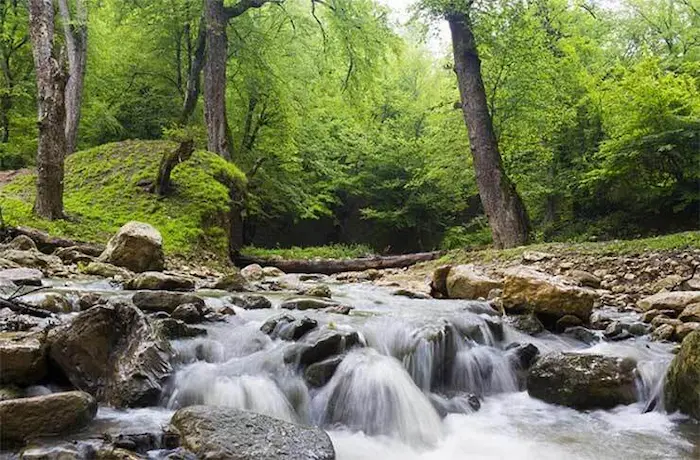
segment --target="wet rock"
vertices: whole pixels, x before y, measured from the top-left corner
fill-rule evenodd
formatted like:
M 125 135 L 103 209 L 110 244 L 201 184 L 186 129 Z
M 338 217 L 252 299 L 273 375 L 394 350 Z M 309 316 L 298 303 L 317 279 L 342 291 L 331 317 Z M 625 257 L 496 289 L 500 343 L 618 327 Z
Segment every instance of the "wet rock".
M 562 405 L 581 410 L 601 408 L 608 409 L 618 405 L 633 404 L 636 400 L 635 369 L 637 364 L 632 360 L 597 355 L 566 353 L 552 353 L 541 357 L 529 371 L 527 379 L 527 387 L 529 395 L 550 403 Z
M 513 267 L 506 271 L 502 301 L 505 311 L 520 311 L 524 310 L 557 319 L 567 315 L 573 315 L 584 321 L 588 321 L 595 301 L 598 297 L 597 292 L 589 288 L 580 287 L 560 277 L 553 277 L 528 267 Z
M 297 276 L 301 282 L 307 281 L 321 281 L 327 278 L 327 275 L 319 274 L 301 274 Z
M 332 298 L 332 293 L 330 289 L 327 285 L 319 284 L 306 289 L 300 292 L 301 295 L 310 297 L 327 298 Z
M 694 331 L 683 340 L 680 351 L 674 358 L 667 373 L 664 394 L 667 410 L 673 411 L 678 410 L 700 421 L 700 331 Z
M 118 303 L 114 305 L 97 306 L 79 314 L 72 322 L 51 331 L 48 338 L 51 360 L 59 367 L 74 386 L 92 394 L 100 400 L 117 407 L 134 407 L 156 405 L 165 381 L 172 371 L 170 363 L 171 350 L 168 342 L 158 334 L 142 312 L 129 304 Z
M 193 324 L 201 322 L 202 318 L 202 313 L 201 309 L 194 304 L 182 304 L 177 307 L 172 313 L 172 318 L 183 321 L 185 323 L 189 324 Z
M 63 263 L 58 257 L 44 254 L 38 251 L 32 250 L 23 251 L 21 250 L 14 250 L 6 250 L 0 253 L 0 257 L 20 265 L 20 267 L 37 269 L 48 274 L 57 272 L 63 270 Z
M 32 239 L 25 235 L 19 235 L 12 240 L 7 246 L 7 248 L 12 249 L 23 251 L 39 251 L 35 243 Z
M 677 291 L 673 292 L 661 292 L 640 300 L 637 303 L 638 307 L 645 311 L 652 310 L 652 309 L 661 310 L 669 309 L 680 313 L 689 305 L 700 302 L 700 291 Z
M 333 305 L 335 306 L 328 307 L 323 310 L 326 313 L 328 313 L 346 315 L 350 314 L 351 311 L 355 308 L 347 305 Z
M 128 290 L 153 290 L 176 291 L 194 291 L 195 285 L 193 280 L 182 276 L 150 271 L 141 273 L 136 276 L 125 283 L 124 288 Z
M 399 289 L 391 293 L 393 294 L 391 295 L 405 297 L 412 299 L 416 299 L 425 300 L 431 299 L 430 295 L 420 292 L 413 291 L 406 289 Z
M 201 406 L 192 406 L 177 411 L 171 421 L 171 426 L 180 433 L 183 447 L 195 453 L 198 457 L 212 460 L 223 459 L 252 460 L 335 460 L 334 448 L 328 435 L 320 428 L 303 426 L 255 413 L 232 408 Z
M 47 351 L 44 333 L 28 332 L 2 332 L 0 336 L 0 383 L 6 384 L 10 383 L 20 385 L 30 385 L 42 379 L 47 374 Z
M 447 275 L 446 282 L 446 290 L 448 298 L 459 299 L 471 299 L 486 298 L 492 289 L 499 289 L 503 287 L 503 282 L 489 277 L 474 265 L 470 264 L 468 265 L 461 265 L 452 267 Z
M 251 310 L 268 309 L 272 308 L 272 304 L 270 300 L 265 297 L 261 295 L 244 295 L 242 296 L 234 296 L 229 299 L 231 303 L 239 307 L 247 310 Z
M 225 290 L 231 292 L 240 292 L 244 291 L 248 289 L 248 281 L 238 272 L 234 273 L 231 273 L 224 276 L 217 280 L 215 284 L 212 287 L 215 289 Z
M 95 416 L 97 409 L 97 404 L 94 398 L 88 394 L 80 391 L 73 391 L 29 398 L 14 399 L 0 402 L 0 420 L 2 420 L 2 430 L 0 430 L 0 442 L 4 445 L 20 444 L 26 440 L 35 437 L 56 435 L 79 429 L 88 424 Z
M 544 326 L 536 316 L 532 314 L 525 314 L 523 315 L 508 315 L 506 318 L 506 322 L 515 329 L 530 335 L 535 335 L 544 332 Z
M 124 280 L 131 278 L 134 274 L 130 270 L 107 263 L 96 261 L 94 261 L 89 263 L 86 267 L 82 269 L 82 272 L 88 275 L 98 276 L 106 278 L 114 278 Z
M 563 334 L 572 338 L 590 345 L 601 341 L 600 337 L 593 331 L 584 327 L 580 326 L 574 326 L 576 327 L 567 328 Z
M 47 293 L 40 296 L 39 300 L 33 301 L 30 303 L 40 309 L 55 313 L 70 313 L 73 309 L 71 302 L 66 298 L 60 294 L 54 293 Z
M 681 342 L 691 333 L 696 330 L 700 330 L 700 322 L 687 322 L 676 326 L 674 332 L 674 336 L 675 340 Z
M 261 327 L 261 331 L 274 339 L 277 338 L 284 340 L 296 341 L 318 326 L 317 321 L 307 317 L 297 319 L 290 315 L 281 315 L 268 319 Z
M 205 303 L 202 298 L 190 293 L 186 293 L 166 291 L 137 291 L 132 298 L 132 302 L 142 310 L 150 312 L 161 311 L 171 313 L 179 306 L 185 304 L 193 304 L 200 309 L 204 309 Z
M 64 264 L 88 264 L 96 260 L 96 258 L 92 256 L 86 254 L 81 251 L 79 247 L 75 246 L 71 247 L 67 247 L 57 248 L 53 253 L 53 255 L 60 258 Z
M 700 322 L 700 303 L 694 303 L 684 308 L 684 309 L 678 317 L 681 321 L 686 322 Z
M 301 366 L 308 366 L 326 359 L 334 355 L 338 355 L 342 354 L 354 346 L 360 343 L 358 332 L 345 332 L 330 330 L 323 330 L 314 332 L 305 336 L 299 347 L 294 348 L 285 358 L 285 362 L 296 362 Z
M 172 318 L 163 318 L 161 319 L 157 319 L 153 321 L 153 325 L 160 335 L 168 339 L 172 340 L 197 337 L 207 335 L 206 329 L 191 326 L 182 321 Z
M 40 318 L 24 314 L 18 314 L 7 308 L 0 310 L 0 332 L 43 332 L 48 329 L 54 327 L 60 323 L 60 319 L 55 317 L 45 318 Z
M 555 324 L 555 331 L 562 332 L 568 328 L 573 327 L 580 326 L 584 323 L 579 317 L 571 315 L 565 315 L 558 319 Z
M 307 367 L 304 372 L 304 378 L 309 385 L 313 387 L 322 387 L 329 381 L 344 358 L 344 356 L 335 356 L 313 364 Z
M 430 393 L 429 398 L 432 405 L 435 410 L 441 418 L 445 418 L 448 414 L 467 414 L 479 411 L 481 404 L 477 396 L 471 394 L 459 395 L 450 398 L 434 393 Z
M 91 460 L 96 459 L 96 450 L 92 443 L 86 442 L 61 442 L 45 445 L 32 445 L 24 449 L 20 455 L 20 460 Z M 98 460 L 106 460 L 101 458 Z
M 240 273 L 246 280 L 251 281 L 259 281 L 264 278 L 264 274 L 263 270 L 261 266 L 257 264 L 251 264 L 241 269 Z
M 19 286 L 42 286 L 42 279 L 43 275 L 41 271 L 37 269 L 27 268 L 14 268 L 10 269 L 0 270 L 0 279 L 9 281 Z
M 652 338 L 656 340 L 663 341 L 671 341 L 675 334 L 675 326 L 668 324 L 663 324 L 653 330 L 652 334 Z
M 568 272 L 567 276 L 577 282 L 579 285 L 596 289 L 600 288 L 601 284 L 601 279 L 593 274 L 585 271 L 579 270 L 573 270 Z
M 99 257 L 99 261 L 126 268 L 134 272 L 159 271 L 164 270 L 165 260 L 162 246 L 163 242 L 160 232 L 149 224 L 132 221 L 126 224 L 110 239 L 105 250 Z
M 285 272 L 284 272 L 280 269 L 276 267 L 269 266 L 263 268 L 263 275 L 266 277 L 280 277 L 285 275 Z
M 539 349 L 534 345 L 530 343 L 521 344 L 519 343 L 511 343 L 506 349 L 508 352 L 509 359 L 518 366 L 519 369 L 528 370 L 539 356 Z
M 591 328 L 598 330 L 602 330 L 606 329 L 609 324 L 615 320 L 610 316 L 610 311 L 600 310 L 596 310 L 589 316 L 589 323 Z
M 283 309 L 294 310 L 319 310 L 340 305 L 336 302 L 325 300 L 319 298 L 305 297 L 301 297 L 297 298 L 286 299 L 279 307 Z
M 86 310 L 96 305 L 104 304 L 108 301 L 98 293 L 94 292 L 91 292 L 80 295 L 78 302 L 78 306 L 81 311 Z

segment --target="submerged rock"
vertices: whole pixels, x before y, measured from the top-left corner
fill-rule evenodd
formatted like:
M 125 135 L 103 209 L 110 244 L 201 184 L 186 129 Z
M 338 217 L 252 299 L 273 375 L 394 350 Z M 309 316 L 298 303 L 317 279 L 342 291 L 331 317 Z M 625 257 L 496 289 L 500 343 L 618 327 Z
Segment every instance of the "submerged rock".
M 699 420 L 700 420 L 700 330 L 689 333 L 683 341 L 679 352 L 673 359 L 666 376 L 666 384 L 664 390 L 665 401 L 667 409 L 671 411 L 678 410 Z
M 601 408 L 608 409 L 618 405 L 626 405 L 636 402 L 636 364 L 633 360 L 596 355 L 569 353 L 551 353 L 540 358 L 529 371 L 527 379 L 527 389 L 530 396 L 551 403 L 570 407 L 581 410 Z
M 2 430 L 0 430 L 0 444 L 5 445 L 19 444 L 31 438 L 61 434 L 79 429 L 88 424 L 96 416 L 97 404 L 92 395 L 79 391 L 75 391 L 28 398 L 14 399 L 0 402 L 0 419 L 2 423 Z
M 63 372 L 74 386 L 95 396 L 100 400 L 117 407 L 137 407 L 157 404 L 165 379 L 173 372 L 170 363 L 171 351 L 169 343 L 158 334 L 143 313 L 129 304 L 117 304 L 94 307 L 80 314 L 70 323 L 53 330 L 49 334 L 50 358 Z
M 97 260 L 129 269 L 134 272 L 159 271 L 164 270 L 165 260 L 162 246 L 163 242 L 160 232 L 149 224 L 132 221 L 124 225 L 109 241 L 106 248 Z
M 500 281 L 489 277 L 475 266 L 471 264 L 466 265 L 460 265 L 452 267 L 446 277 L 446 290 L 448 298 L 457 299 L 471 299 L 486 298 L 491 290 L 496 289 L 501 289 L 504 284 Z
M 221 459 L 254 460 L 333 460 L 336 456 L 329 436 L 320 428 L 304 426 L 280 420 L 264 415 L 232 408 L 203 406 L 192 406 L 177 411 L 171 421 L 171 426 L 180 433 L 182 446 L 195 453 L 198 457 L 212 460 Z
M 195 287 L 194 280 L 178 275 L 166 274 L 159 272 L 150 271 L 141 273 L 136 276 L 125 283 L 124 288 L 128 290 L 154 290 L 177 291 L 193 291 Z
M 152 312 L 162 311 L 172 314 L 178 306 L 186 304 L 192 304 L 196 306 L 200 309 L 204 309 L 205 303 L 202 298 L 190 293 L 186 293 L 166 291 L 137 291 L 132 298 L 132 302 L 139 308 L 145 311 Z
M 2 332 L 0 336 L 0 383 L 10 383 L 20 385 L 30 385 L 42 379 L 47 373 L 47 350 L 45 332 Z

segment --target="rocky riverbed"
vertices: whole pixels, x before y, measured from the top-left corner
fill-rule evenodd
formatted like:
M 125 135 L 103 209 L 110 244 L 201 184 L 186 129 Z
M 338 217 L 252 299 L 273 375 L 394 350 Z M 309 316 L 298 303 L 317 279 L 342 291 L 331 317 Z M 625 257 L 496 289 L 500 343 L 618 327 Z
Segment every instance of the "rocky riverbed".
M 444 459 L 475 458 L 544 459 L 695 458 L 700 454 L 700 327 L 700 286 L 692 271 L 700 262 L 697 251 L 680 252 L 657 264 L 655 258 L 581 262 L 539 252 L 505 265 L 453 265 L 432 270 L 374 271 L 326 276 L 313 274 L 287 275 L 272 267 L 249 266 L 239 272 L 219 273 L 209 269 L 179 266 L 167 272 L 159 233 L 147 225 L 131 223 L 97 253 L 78 246 L 41 252 L 31 238 L 19 237 L 0 248 L 0 285 L 3 300 L 0 318 L 0 457 L 35 459 L 239 458 L 244 459 Z

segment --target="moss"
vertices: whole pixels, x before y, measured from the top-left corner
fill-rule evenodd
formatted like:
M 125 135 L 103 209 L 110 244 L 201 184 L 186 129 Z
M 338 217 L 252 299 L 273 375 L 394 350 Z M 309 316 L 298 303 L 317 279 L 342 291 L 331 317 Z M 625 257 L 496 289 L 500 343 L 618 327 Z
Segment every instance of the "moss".
M 665 394 L 665 401 L 668 409 L 672 411 L 678 410 L 700 420 L 700 330 L 688 335 L 683 341 L 680 351 L 673 360 L 670 366 L 666 377 Z
M 324 259 L 334 259 L 357 258 L 366 257 L 374 255 L 373 251 L 369 246 L 358 244 L 354 245 L 335 244 L 331 245 L 314 247 L 295 247 L 282 249 L 280 248 L 271 249 L 252 247 L 252 246 L 244 248 L 242 252 L 248 256 L 261 258 L 278 259 L 313 259 L 317 258 Z
M 142 181 L 155 179 L 162 154 L 177 147 L 175 143 L 160 141 L 127 141 L 105 145 L 71 155 L 66 161 L 64 204 L 68 219 L 53 222 L 40 219 L 32 214 L 35 190 L 35 178 L 34 174 L 20 176 L 0 189 L 3 213 L 7 224 L 30 226 L 44 230 L 54 235 L 85 241 L 104 242 L 125 223 L 131 220 L 147 222 L 159 229 L 164 239 L 164 248 L 167 255 L 198 256 L 204 253 L 221 257 L 227 254 L 227 231 L 225 227 L 225 217 L 229 209 L 229 185 L 243 184 L 246 180 L 244 175 L 236 166 L 209 152 L 198 151 L 187 161 L 175 168 L 172 175 L 173 193 L 165 198 L 154 195 L 138 184 Z

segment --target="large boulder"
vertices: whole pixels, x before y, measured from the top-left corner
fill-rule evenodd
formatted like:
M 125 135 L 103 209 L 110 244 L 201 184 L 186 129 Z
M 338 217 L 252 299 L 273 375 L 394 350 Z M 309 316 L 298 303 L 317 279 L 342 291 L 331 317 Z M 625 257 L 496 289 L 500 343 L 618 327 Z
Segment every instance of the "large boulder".
M 193 291 L 195 287 L 195 282 L 191 279 L 182 276 L 162 273 L 160 272 L 151 271 L 140 273 L 125 283 L 124 288 L 127 290 L 154 290 L 177 291 Z
M 0 336 L 0 383 L 9 383 L 21 385 L 30 385 L 39 381 L 46 375 L 47 369 L 45 334 L 41 332 L 2 332 Z
M 645 311 L 654 309 L 659 310 L 673 310 L 678 313 L 681 313 L 689 305 L 700 302 L 700 291 L 676 291 L 674 292 L 660 292 L 651 296 L 643 298 L 637 302 L 638 307 Z
M 148 271 L 160 271 L 164 270 L 165 260 L 162 246 L 163 242 L 160 232 L 149 224 L 132 221 L 124 225 L 109 241 L 106 248 L 97 260 L 126 268 L 137 273 Z
M 264 415 L 232 408 L 204 406 L 191 406 L 177 411 L 171 421 L 171 427 L 179 432 L 182 446 L 195 453 L 198 457 L 211 460 L 224 459 L 247 460 L 333 460 L 336 456 L 329 436 L 320 428 L 300 425 L 280 420 Z
M 133 306 L 123 302 L 111 305 L 99 305 L 81 313 L 70 323 L 55 329 L 49 333 L 50 358 L 63 372 L 74 386 L 95 396 L 100 400 L 117 407 L 133 407 L 154 405 L 158 402 L 164 382 L 173 370 L 170 363 L 171 351 L 169 343 L 156 332 L 144 314 Z
M 97 406 L 95 399 L 87 393 L 76 391 L 27 398 L 13 399 L 0 402 L 0 418 L 2 425 L 0 432 L 0 443 L 4 446 L 22 443 L 31 438 L 56 435 L 79 429 L 88 424 L 96 416 Z
M 486 298 L 491 290 L 496 289 L 501 289 L 504 284 L 500 281 L 492 278 L 488 276 L 482 271 L 472 264 L 455 266 L 450 269 L 445 282 L 447 297 L 455 299 L 471 299 Z
M 41 280 L 43 276 L 42 272 L 38 269 L 26 268 L 13 268 L 11 269 L 0 270 L 0 279 L 12 282 L 17 285 L 22 286 L 41 286 L 42 282 Z
M 595 290 L 579 286 L 575 283 L 564 278 L 551 276 L 531 268 L 519 266 L 506 270 L 502 300 L 502 304 L 507 311 L 530 311 L 540 316 L 551 318 L 555 320 L 567 315 L 576 316 L 584 322 L 588 322 L 594 303 L 598 296 Z
M 190 293 L 163 291 L 138 291 L 132 296 L 132 301 L 136 306 L 145 311 L 152 312 L 163 311 L 172 314 L 177 307 L 186 304 L 192 304 L 196 306 L 200 309 L 204 308 L 205 304 L 204 300 L 200 297 Z
M 600 408 L 607 409 L 619 405 L 633 404 L 637 400 L 636 385 L 636 363 L 632 360 L 598 355 L 569 353 L 552 353 L 542 357 L 530 368 L 527 378 L 527 390 L 531 396 L 549 403 L 557 404 L 583 410 Z
M 665 396 L 666 408 L 672 411 L 678 410 L 699 420 L 700 420 L 700 329 L 686 336 L 682 343 L 680 351 L 674 358 L 666 375 Z

